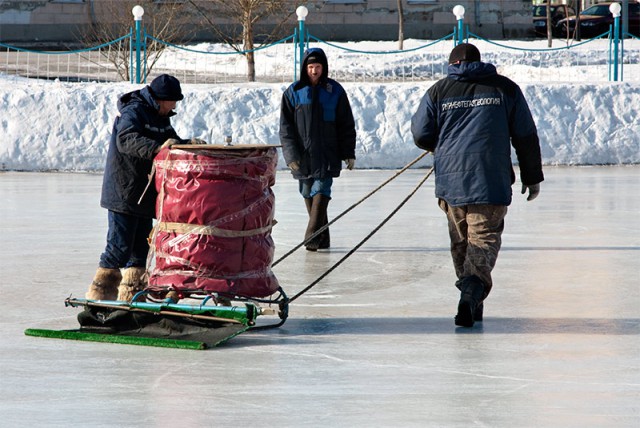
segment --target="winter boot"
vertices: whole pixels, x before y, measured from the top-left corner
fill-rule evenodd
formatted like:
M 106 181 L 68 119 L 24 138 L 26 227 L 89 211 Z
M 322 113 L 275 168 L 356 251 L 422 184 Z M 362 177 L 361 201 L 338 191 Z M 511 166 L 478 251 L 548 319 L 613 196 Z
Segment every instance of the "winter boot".
M 327 209 L 330 198 L 320 194 L 318 194 L 313 197 L 309 216 L 310 216 L 308 226 L 305 235 L 305 240 L 312 235 L 323 226 L 323 221 L 325 221 L 327 217 Z M 306 249 L 309 251 L 316 251 L 320 248 L 322 233 L 306 244 Z
M 328 226 L 319 236 L 320 240 L 318 249 L 326 249 L 330 248 L 330 234 Z M 322 227 L 328 224 L 328 221 L 327 208 L 325 207 L 324 215 L 322 221 L 320 225 L 320 227 Z
M 143 267 L 131 267 L 124 270 L 123 276 L 119 286 L 117 300 L 131 302 L 136 294 L 146 288 L 147 284 L 147 280 L 146 269 Z M 136 299 L 138 301 L 146 301 L 145 296 L 141 296 Z
M 320 239 L 320 243 L 319 244 L 318 249 L 325 249 L 330 248 L 330 235 L 329 228 L 327 228 L 319 235 Z M 313 204 L 313 198 L 304 198 L 307 210 L 310 218 L 311 216 L 311 211 Z M 325 215 L 321 222 L 320 227 L 325 226 L 328 222 L 328 217 Z M 314 233 L 312 232 L 310 233 L 305 233 L 305 240 Z
M 483 310 L 484 304 L 482 301 L 477 307 L 474 313 L 474 321 L 478 322 L 482 322 L 483 320 Z
M 456 284 L 461 291 L 461 295 L 458 307 L 458 312 L 455 318 L 455 324 L 459 326 L 468 327 L 472 327 L 478 316 L 482 317 L 484 290 L 484 284 L 477 276 L 473 275 L 461 280 Z
M 85 297 L 90 300 L 115 300 L 118 292 L 118 286 L 122 278 L 121 273 L 119 269 L 112 269 L 99 267 L 96 272 L 93 281 L 89 287 Z

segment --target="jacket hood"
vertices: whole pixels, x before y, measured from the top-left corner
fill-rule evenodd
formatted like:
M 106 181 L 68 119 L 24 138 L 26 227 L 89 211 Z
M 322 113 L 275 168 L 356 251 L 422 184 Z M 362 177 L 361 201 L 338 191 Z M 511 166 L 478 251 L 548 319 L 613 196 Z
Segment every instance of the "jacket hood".
M 311 48 L 304 53 L 300 71 L 300 82 L 305 85 L 309 85 L 310 83 L 306 70 L 309 58 L 313 56 L 323 66 L 323 70 L 322 75 L 320 80 L 325 81 L 328 77 L 328 61 L 326 55 L 322 49 L 318 48 Z
M 124 94 L 119 97 L 117 104 L 118 111 L 121 112 L 126 108 L 132 105 L 137 103 L 144 104 L 156 111 L 158 111 L 160 107 L 149 90 L 149 86 L 144 87 L 144 88 L 127 93 Z M 176 114 L 175 111 L 171 111 L 168 115 L 168 117 L 174 116 Z
M 497 75 L 497 71 L 494 65 L 478 61 L 473 62 L 463 62 L 459 64 L 449 65 L 448 68 L 448 77 L 455 80 L 468 81 L 480 80 L 489 77 Z
M 144 87 L 144 88 L 127 93 L 120 96 L 117 103 L 118 110 L 121 111 L 130 104 L 135 103 L 142 103 L 147 104 L 157 109 L 159 108 L 159 105 L 156 103 L 148 89 L 148 87 Z

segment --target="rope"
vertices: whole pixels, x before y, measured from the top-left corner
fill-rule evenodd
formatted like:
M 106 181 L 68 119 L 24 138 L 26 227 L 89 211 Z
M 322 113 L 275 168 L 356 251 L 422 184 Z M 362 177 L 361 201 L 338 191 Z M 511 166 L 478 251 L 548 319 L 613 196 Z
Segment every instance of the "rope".
M 366 242 L 396 214 L 424 183 L 435 169 L 432 167 L 422 180 L 418 184 L 411 193 L 409 193 L 405 199 L 374 229 L 359 243 L 343 257 L 329 269 L 313 282 L 301 291 L 289 299 L 289 303 L 293 302 L 299 297 L 310 289 L 323 279 L 362 246 Z
M 360 200 L 354 204 L 318 230 L 302 242 L 294 247 L 271 265 L 271 267 L 274 267 L 293 253 L 298 249 L 312 240 L 334 223 L 367 199 L 387 184 L 404 172 L 409 168 L 420 160 L 430 152 L 425 152 L 409 163 L 395 174 L 395 175 L 388 179 Z
M 62 51 L 42 51 L 23 48 L 5 44 L 0 42 L 0 46 L 5 47 L 8 49 L 13 49 L 17 51 L 23 52 L 40 54 L 57 55 L 69 54 L 86 52 L 95 50 L 115 44 L 127 38 L 131 38 L 131 32 L 114 40 L 95 46 L 76 50 Z
M 309 34 L 308 39 L 323 43 L 334 48 L 343 50 L 348 52 L 366 54 L 374 55 L 379 54 L 398 54 L 415 51 L 432 46 L 443 41 L 454 38 L 454 32 L 447 35 L 430 43 L 425 44 L 414 48 L 403 50 L 372 51 L 357 50 L 338 45 L 321 39 Z
M 224 52 L 214 52 L 198 50 L 189 48 L 158 39 L 150 35 L 146 35 L 146 38 L 150 39 L 156 42 L 164 45 L 170 47 L 177 49 L 194 53 L 198 53 L 216 55 L 221 55 L 244 54 L 252 52 L 256 52 L 265 49 L 284 43 L 294 38 L 294 35 L 291 35 L 282 39 L 266 45 L 260 46 L 256 48 L 249 50 L 243 50 Z
M 575 44 L 553 48 L 546 48 L 528 49 L 515 47 L 491 41 L 476 34 L 469 31 L 468 36 L 473 37 L 478 40 L 480 40 L 492 45 L 507 49 L 519 51 L 544 52 L 550 52 L 562 50 L 568 50 L 592 42 L 597 39 L 609 33 L 609 32 L 604 33 L 596 38 L 594 38 Z

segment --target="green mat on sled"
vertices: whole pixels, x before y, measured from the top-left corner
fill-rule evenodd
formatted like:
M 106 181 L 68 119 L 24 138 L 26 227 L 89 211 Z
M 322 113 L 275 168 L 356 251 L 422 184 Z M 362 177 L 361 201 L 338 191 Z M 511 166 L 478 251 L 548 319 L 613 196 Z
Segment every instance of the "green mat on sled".
M 97 301 L 81 299 L 67 299 L 66 306 L 83 307 L 83 311 L 78 314 L 80 329 L 66 330 L 26 329 L 25 334 L 31 336 L 74 340 L 199 350 L 215 347 L 251 328 L 260 310 L 253 305 L 223 307 L 217 306 L 189 305 L 158 303 L 131 303 L 115 301 Z
M 112 343 L 136 345 L 198 350 L 207 349 L 207 344 L 203 342 L 154 338 L 98 333 L 90 333 L 79 330 L 58 330 L 36 329 L 27 329 L 24 333 L 29 336 L 40 337 L 74 340 Z

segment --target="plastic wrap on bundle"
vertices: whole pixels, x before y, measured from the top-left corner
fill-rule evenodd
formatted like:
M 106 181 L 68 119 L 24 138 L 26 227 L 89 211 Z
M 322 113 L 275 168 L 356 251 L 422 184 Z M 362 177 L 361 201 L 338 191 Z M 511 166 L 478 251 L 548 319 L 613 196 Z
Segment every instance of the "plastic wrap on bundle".
M 271 229 L 274 222 L 275 198 L 271 188 L 275 182 L 277 151 L 271 146 L 259 147 L 244 149 L 235 148 L 163 149 L 155 159 L 155 185 L 158 192 L 156 211 L 158 222 L 152 235 L 150 259 L 156 262 L 150 267 L 149 290 L 153 292 L 171 289 L 195 292 L 200 291 L 247 297 L 266 297 L 278 290 L 279 284 L 271 269 L 274 251 Z

